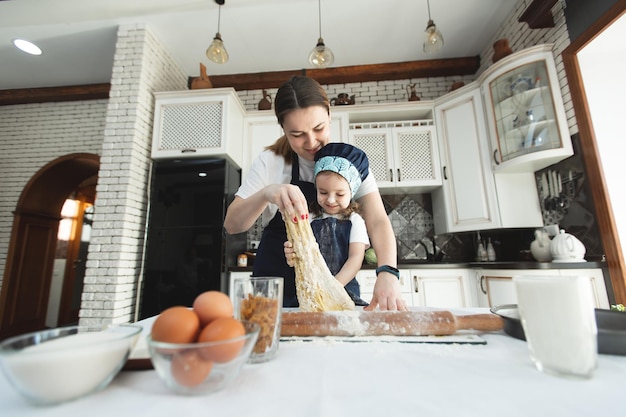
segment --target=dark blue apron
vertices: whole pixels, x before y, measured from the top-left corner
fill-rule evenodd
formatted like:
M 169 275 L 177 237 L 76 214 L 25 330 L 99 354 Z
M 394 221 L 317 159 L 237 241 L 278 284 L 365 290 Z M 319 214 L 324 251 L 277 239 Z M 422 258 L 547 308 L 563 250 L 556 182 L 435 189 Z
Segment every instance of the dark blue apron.
M 275 216 L 268 224 L 263 231 L 253 267 L 253 276 L 278 276 L 284 278 L 284 286 L 283 307 L 298 307 L 295 285 L 295 275 L 294 268 L 290 267 L 286 262 L 283 245 L 287 238 L 286 229 L 280 211 L 277 211 Z M 316 200 L 316 191 L 313 183 L 299 180 L 299 164 L 298 157 L 295 153 L 293 156 L 291 184 L 296 185 L 300 188 L 306 199 L 309 205 Z
M 311 224 L 314 235 L 320 247 L 320 251 L 326 262 L 332 274 L 335 275 L 339 272 L 347 260 L 349 253 L 350 235 L 352 224 L 349 219 L 339 219 L 332 217 L 315 219 Z M 360 296 L 360 288 L 357 280 L 354 278 L 345 285 L 346 291 L 352 295 Z

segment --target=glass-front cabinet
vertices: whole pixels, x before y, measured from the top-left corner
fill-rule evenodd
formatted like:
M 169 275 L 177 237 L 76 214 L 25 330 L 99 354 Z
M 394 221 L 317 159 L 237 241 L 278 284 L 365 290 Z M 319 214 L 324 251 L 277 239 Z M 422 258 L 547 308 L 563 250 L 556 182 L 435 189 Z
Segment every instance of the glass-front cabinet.
M 491 140 L 492 164 L 495 171 L 510 172 L 535 171 L 553 164 L 573 154 L 572 145 L 568 130 L 561 92 L 552 53 L 552 45 L 540 45 L 511 55 L 495 64 L 486 71 L 482 85 L 482 91 L 485 101 Z

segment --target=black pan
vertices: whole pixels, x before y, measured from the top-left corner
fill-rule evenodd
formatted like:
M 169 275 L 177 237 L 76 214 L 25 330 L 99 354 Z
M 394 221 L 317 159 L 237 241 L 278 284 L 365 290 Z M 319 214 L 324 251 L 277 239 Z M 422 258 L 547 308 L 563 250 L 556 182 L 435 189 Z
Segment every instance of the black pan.
M 596 309 L 595 313 L 598 330 L 598 352 L 603 354 L 626 355 L 626 312 L 622 312 L 603 309 Z M 521 340 L 525 340 L 525 336 L 516 304 L 512 304 L 495 306 L 490 309 L 491 312 L 498 315 L 503 318 L 504 324 L 503 328 L 505 333 L 513 337 Z

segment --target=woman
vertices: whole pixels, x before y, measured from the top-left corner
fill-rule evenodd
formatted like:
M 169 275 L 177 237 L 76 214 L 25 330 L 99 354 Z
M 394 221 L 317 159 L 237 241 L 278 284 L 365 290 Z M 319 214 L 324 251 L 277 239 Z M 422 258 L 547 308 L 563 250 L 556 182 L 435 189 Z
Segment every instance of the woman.
M 330 103 L 324 90 L 314 79 L 304 76 L 295 76 L 279 88 L 274 100 L 275 114 L 285 134 L 257 157 L 227 211 L 224 226 L 227 232 L 233 234 L 247 231 L 261 215 L 264 229 L 254 265 L 253 276 L 281 276 L 285 278 L 284 307 L 297 306 L 294 272 L 286 262 L 283 245 L 287 239 L 283 216 L 289 221 L 307 221 L 309 203 L 315 202 L 316 196 L 313 180 L 314 155 L 330 141 Z M 405 310 L 406 306 L 401 296 L 396 267 L 397 262 L 395 237 L 373 176 L 369 174 L 354 197 L 360 206 L 379 265 L 378 276 L 371 302 L 366 309 Z

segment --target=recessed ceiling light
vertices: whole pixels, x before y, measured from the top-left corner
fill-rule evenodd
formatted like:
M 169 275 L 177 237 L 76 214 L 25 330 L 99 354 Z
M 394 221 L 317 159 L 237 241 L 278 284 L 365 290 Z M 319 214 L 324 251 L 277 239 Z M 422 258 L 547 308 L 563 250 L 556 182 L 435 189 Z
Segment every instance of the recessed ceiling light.
M 40 55 L 42 54 L 42 50 L 36 45 L 29 41 L 22 39 L 17 38 L 12 40 L 13 44 L 19 49 L 29 54 L 34 55 Z

